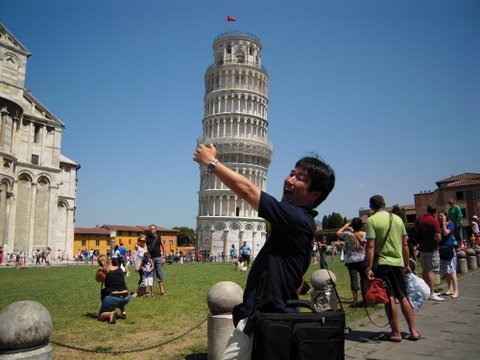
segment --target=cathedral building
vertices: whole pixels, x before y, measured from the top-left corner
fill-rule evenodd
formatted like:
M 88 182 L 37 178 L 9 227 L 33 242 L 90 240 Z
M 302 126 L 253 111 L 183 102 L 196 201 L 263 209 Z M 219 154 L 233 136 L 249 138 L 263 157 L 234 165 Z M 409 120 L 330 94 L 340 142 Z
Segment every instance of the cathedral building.
M 267 137 L 268 123 L 267 118 L 269 77 L 267 71 L 261 66 L 261 54 L 262 46 L 260 40 L 254 35 L 238 32 L 230 32 L 219 35 L 213 42 L 214 63 L 205 72 L 205 84 L 203 134 L 197 142 L 205 144 L 214 144 L 218 151 L 218 159 L 228 167 L 248 178 L 261 189 L 265 191 L 268 167 L 272 157 L 272 145 Z M 214 256 L 229 255 L 229 250 L 233 244 L 237 250 L 245 241 L 252 250 L 254 258 L 266 240 L 266 223 L 249 204 L 244 201 L 223 185 L 214 175 L 209 173 L 205 167 L 200 167 L 200 178 L 199 204 L 197 220 L 197 250 Z
M 43 250 L 50 246 L 53 253 L 60 251 L 71 257 L 73 252 L 77 181 L 77 171 L 81 166 L 61 153 L 62 132 L 65 127 L 64 123 L 56 117 L 25 88 L 27 58 L 32 54 L 0 23 L 0 244 L 5 254 L 12 252 L 26 252 L 29 256 L 35 248 Z

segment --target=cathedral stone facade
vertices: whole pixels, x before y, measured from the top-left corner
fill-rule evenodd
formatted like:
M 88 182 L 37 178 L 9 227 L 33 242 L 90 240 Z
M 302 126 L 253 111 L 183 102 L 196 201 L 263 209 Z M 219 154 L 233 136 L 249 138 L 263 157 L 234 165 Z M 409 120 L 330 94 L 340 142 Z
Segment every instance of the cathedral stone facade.
M 61 154 L 62 132 L 65 125 L 34 97 L 25 87 L 27 58 L 32 54 L 0 23 L 0 242 L 5 254 L 12 252 L 26 252 L 29 256 L 35 248 L 42 250 L 50 247 L 54 254 L 60 250 L 70 257 L 72 256 L 74 239 L 74 218 L 76 203 L 77 171 L 80 165 Z
M 269 75 L 261 64 L 261 44 L 258 38 L 253 35 L 239 32 L 230 32 L 218 36 L 213 43 L 214 62 L 207 70 L 205 76 L 205 85 L 203 135 L 197 142 L 207 144 L 214 144 L 218 151 L 218 158 L 225 165 L 248 178 L 261 189 L 265 190 L 268 167 L 272 156 L 272 145 L 267 136 L 268 123 L 267 119 Z M 221 183 L 214 175 L 209 173 L 205 167 L 200 168 L 200 178 L 199 205 L 197 220 L 197 249 L 214 256 L 227 255 L 232 244 L 238 249 L 245 241 L 250 247 L 254 257 L 266 241 L 266 223 L 249 204 L 238 197 Z

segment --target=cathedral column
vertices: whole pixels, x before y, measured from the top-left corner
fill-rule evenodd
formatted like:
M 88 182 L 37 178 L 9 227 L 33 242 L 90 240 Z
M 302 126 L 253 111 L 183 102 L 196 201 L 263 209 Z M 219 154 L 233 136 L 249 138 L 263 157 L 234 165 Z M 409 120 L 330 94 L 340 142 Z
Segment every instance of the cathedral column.
M 30 203 L 30 216 L 29 223 L 30 221 L 29 232 L 29 237 L 27 240 L 27 248 L 26 250 L 28 255 L 32 254 L 33 248 L 33 240 L 35 228 L 35 215 L 37 192 L 37 183 L 32 181 L 32 185 Z M 47 240 L 47 244 L 44 245 L 48 247 L 48 238 Z
M 239 233 L 239 240 L 238 249 L 240 249 L 243 244 L 244 235 L 244 231 L 242 230 L 240 230 Z M 240 254 L 239 255 L 240 257 Z
M 9 113 L 7 108 L 5 107 L 1 109 L 0 110 L 0 147 L 4 147 L 7 120 L 8 120 L 8 115 Z M 13 126 L 13 121 L 12 123 L 12 128 Z
M 74 218 L 75 208 L 67 207 L 66 225 L 66 229 L 65 244 L 64 248 L 67 259 L 67 261 L 69 257 L 73 257 L 74 232 Z
M 15 223 L 16 203 L 15 199 L 16 187 L 16 181 L 14 181 L 12 191 L 7 190 L 6 197 L 6 221 L 6 225 L 4 231 L 4 257 L 8 253 L 14 251 L 14 243 Z
M 41 124 L 39 132 L 39 136 L 40 148 L 41 148 L 40 152 L 39 161 L 39 165 L 44 165 L 46 162 L 45 155 L 45 143 L 46 138 L 45 136 L 46 128 L 43 124 L 42 126 Z
M 223 247 L 224 259 L 227 259 L 229 254 L 228 251 L 228 236 L 229 230 L 225 229 L 223 235 Z
M 214 233 L 215 233 L 214 229 L 211 229 L 210 232 L 210 255 L 213 255 L 214 253 Z
M 57 231 L 57 227 L 64 225 L 58 223 L 59 216 L 48 216 L 47 232 L 48 236 L 47 241 L 47 246 L 49 246 L 49 243 L 57 244 Z M 57 214 L 58 210 L 58 199 L 57 195 L 59 187 L 57 186 L 49 186 L 49 201 L 48 208 L 49 214 Z M 56 251 L 59 249 L 53 249 Z

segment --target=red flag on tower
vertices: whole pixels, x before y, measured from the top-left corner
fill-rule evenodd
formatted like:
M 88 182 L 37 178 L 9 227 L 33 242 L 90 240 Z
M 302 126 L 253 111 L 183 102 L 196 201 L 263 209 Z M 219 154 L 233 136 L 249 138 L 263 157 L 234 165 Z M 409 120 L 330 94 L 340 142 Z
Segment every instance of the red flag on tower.
M 227 15 L 227 21 L 237 21 L 235 18 L 229 15 Z

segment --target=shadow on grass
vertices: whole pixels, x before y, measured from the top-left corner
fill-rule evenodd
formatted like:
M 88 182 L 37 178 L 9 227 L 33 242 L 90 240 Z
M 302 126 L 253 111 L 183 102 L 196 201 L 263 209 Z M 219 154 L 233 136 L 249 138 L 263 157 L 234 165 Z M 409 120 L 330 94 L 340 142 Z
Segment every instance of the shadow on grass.
M 206 353 L 198 353 L 196 354 L 191 354 L 186 356 L 185 359 L 186 360 L 207 360 L 208 358 L 208 354 Z
M 95 319 L 99 318 L 98 317 L 98 313 L 85 313 L 87 314 L 83 314 L 82 317 L 90 318 Z

